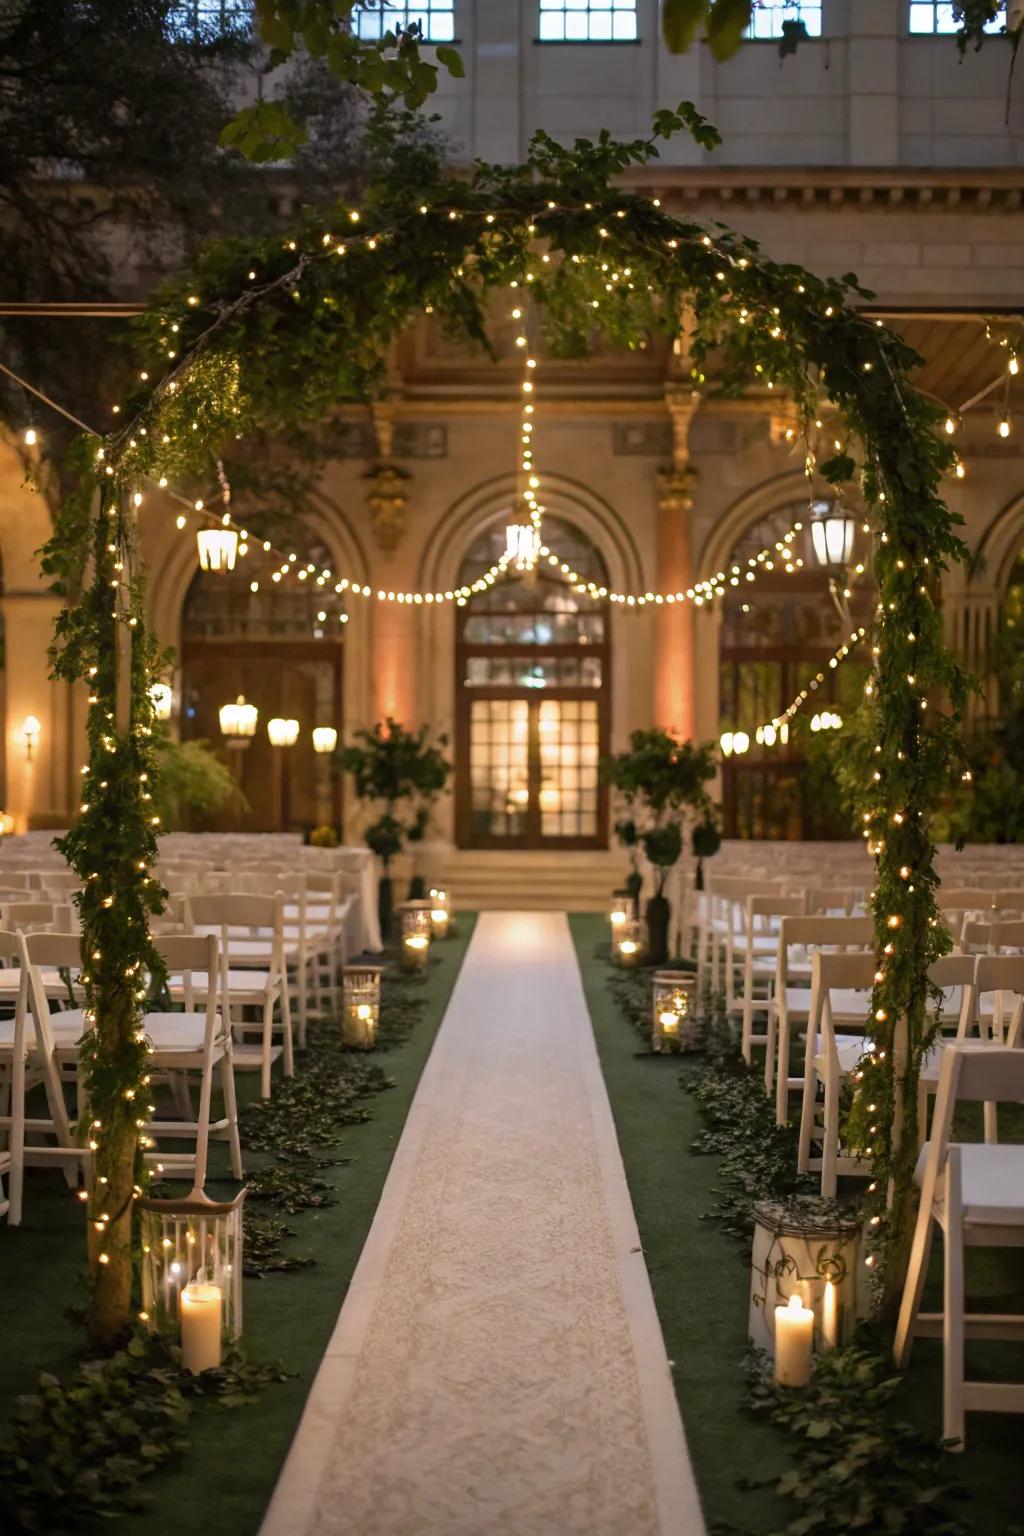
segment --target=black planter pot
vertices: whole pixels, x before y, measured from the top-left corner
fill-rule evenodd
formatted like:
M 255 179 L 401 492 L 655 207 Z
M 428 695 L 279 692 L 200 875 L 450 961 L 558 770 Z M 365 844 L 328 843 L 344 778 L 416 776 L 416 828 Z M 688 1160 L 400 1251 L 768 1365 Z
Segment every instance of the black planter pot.
M 409 900 L 420 900 L 424 899 L 426 895 L 425 878 L 419 874 L 411 876 L 408 895 Z
M 671 910 L 669 902 L 664 895 L 655 895 L 647 903 L 645 915 L 648 934 L 648 962 L 654 965 L 664 965 L 668 958 L 668 942 Z
M 391 876 L 385 873 L 380 877 L 378 893 L 378 908 L 379 922 L 382 942 L 386 943 L 390 933 L 393 909 L 393 890 Z

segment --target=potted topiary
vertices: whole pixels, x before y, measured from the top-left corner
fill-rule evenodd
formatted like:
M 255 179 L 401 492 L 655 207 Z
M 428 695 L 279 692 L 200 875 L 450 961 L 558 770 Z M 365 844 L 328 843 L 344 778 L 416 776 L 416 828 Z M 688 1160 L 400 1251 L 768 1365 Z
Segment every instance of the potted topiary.
M 605 760 L 605 777 L 620 794 L 629 814 L 615 825 L 620 842 L 632 850 L 639 845 L 655 872 L 655 893 L 647 904 L 648 960 L 657 966 L 667 961 L 671 912 L 665 889 L 670 871 L 682 854 L 686 827 L 695 820 L 700 827 L 716 827 L 716 808 L 706 787 L 717 771 L 713 742 L 701 744 L 677 740 L 669 731 L 656 727 L 634 731 L 629 738 L 629 750 Z M 639 884 L 639 873 L 634 855 L 634 873 Z
M 369 806 L 380 805 L 380 813 L 365 829 L 366 844 L 379 858 L 383 872 L 379 887 L 379 910 L 382 935 L 386 936 L 390 926 L 393 898 L 390 867 L 407 843 L 421 843 L 429 825 L 433 804 L 445 787 L 452 769 L 442 750 L 448 739 L 441 735 L 436 744 L 430 744 L 428 725 L 411 731 L 390 717 L 368 730 L 356 731 L 353 742 L 339 749 L 334 758 L 338 768 L 353 775 L 356 795 Z M 414 875 L 410 887 L 410 900 L 422 893 L 423 876 Z

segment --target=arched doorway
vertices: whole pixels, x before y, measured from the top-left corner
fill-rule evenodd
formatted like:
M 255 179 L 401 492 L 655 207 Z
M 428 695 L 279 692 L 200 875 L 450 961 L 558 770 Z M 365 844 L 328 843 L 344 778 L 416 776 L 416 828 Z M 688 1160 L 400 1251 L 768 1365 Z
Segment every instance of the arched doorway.
M 744 732 L 749 741 L 748 749 L 723 761 L 723 811 L 725 835 L 733 838 L 802 839 L 849 838 L 849 818 L 840 805 L 824 754 L 808 749 L 808 724 L 815 714 L 848 716 L 861 698 L 866 669 L 855 657 L 832 669 L 827 663 L 854 626 L 868 623 L 874 600 L 874 585 L 866 571 L 870 541 L 857 520 L 852 518 L 852 544 L 841 567 L 832 568 L 841 593 L 849 579 L 848 620 L 845 624 L 829 590 L 829 568 L 822 562 L 822 540 L 812 538 L 812 520 L 832 512 L 831 502 L 816 502 L 809 513 L 806 502 L 781 508 L 747 528 L 724 564 L 744 571 L 759 551 L 773 548 L 798 521 L 804 525 L 792 543 L 793 554 L 804 564 L 787 573 L 785 558 L 772 561 L 773 569 L 759 569 L 756 581 L 730 588 L 722 602 L 719 649 L 720 730 Z M 778 736 L 770 745 L 756 741 L 756 728 L 778 716 L 821 672 L 824 678 L 783 742 Z
M 316 726 L 331 726 L 341 735 L 343 634 L 347 616 L 340 600 L 318 573 L 332 564 L 328 550 L 311 539 L 296 545 L 304 559 L 296 566 L 309 574 L 273 584 L 264 570 L 256 592 L 251 591 L 252 572 L 242 560 L 232 573 L 197 572 L 189 587 L 182 614 L 182 738 L 208 740 L 222 750 L 249 805 L 240 825 L 254 831 L 305 830 L 325 821 L 340 822 L 340 788 L 328 755 L 314 752 L 312 733 Z M 221 734 L 219 710 L 241 696 L 258 710 L 257 730 L 249 741 L 227 744 Z M 267 735 L 267 722 L 274 717 L 297 719 L 300 731 L 293 747 L 273 747 Z M 229 825 L 239 826 L 237 814 Z
M 607 847 L 607 798 L 600 783 L 600 758 L 607 749 L 610 708 L 610 621 L 606 603 L 573 591 L 542 563 L 535 572 L 502 581 L 468 601 L 456 614 L 456 833 L 459 847 L 581 849 Z M 545 517 L 543 536 L 552 553 L 587 579 L 603 585 L 608 579 L 600 554 L 579 530 L 559 518 Z M 504 519 L 480 533 L 467 551 L 459 580 L 469 582 L 501 556 L 506 546 Z

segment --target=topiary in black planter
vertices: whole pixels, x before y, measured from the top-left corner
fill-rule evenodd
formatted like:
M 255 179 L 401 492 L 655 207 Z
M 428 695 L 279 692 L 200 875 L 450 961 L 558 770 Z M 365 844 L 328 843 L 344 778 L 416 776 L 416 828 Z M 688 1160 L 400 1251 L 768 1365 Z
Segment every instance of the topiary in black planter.
M 663 894 L 657 894 L 648 901 L 645 913 L 647 929 L 647 961 L 653 965 L 662 965 L 667 961 L 669 949 L 668 943 L 671 909 L 668 899 Z

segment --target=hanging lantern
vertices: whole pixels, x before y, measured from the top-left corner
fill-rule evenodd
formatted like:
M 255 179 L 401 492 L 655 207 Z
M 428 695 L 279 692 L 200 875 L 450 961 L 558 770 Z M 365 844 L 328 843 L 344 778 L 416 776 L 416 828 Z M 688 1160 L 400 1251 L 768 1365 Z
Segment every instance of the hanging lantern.
M 848 565 L 852 554 L 855 534 L 855 524 L 853 519 L 828 502 L 815 502 L 813 508 L 814 514 L 810 526 L 813 547 L 818 564 L 823 567 L 844 567 Z
M 229 745 L 246 745 L 256 732 L 258 713 L 256 706 L 246 702 L 244 695 L 239 695 L 234 702 L 220 706 L 218 713 L 221 732 L 228 740 Z
M 153 684 L 149 690 L 155 717 L 158 721 L 165 721 L 171 718 L 173 702 L 173 692 L 171 687 L 168 683 L 161 681 Z
M 273 717 L 267 723 L 268 736 L 272 746 L 279 747 L 291 747 L 295 745 L 300 731 L 299 722 L 292 718 Z
M 639 965 L 643 952 L 643 928 L 639 920 L 631 916 L 613 931 L 612 955 L 615 962 L 624 968 L 634 968 Z
M 236 531 L 229 528 L 220 527 L 197 530 L 197 541 L 199 561 L 202 570 L 216 573 L 233 571 L 235 567 L 238 550 L 238 535 Z
M 369 1050 L 375 1047 L 379 1022 L 381 969 L 380 965 L 345 965 L 343 969 L 343 1008 L 342 1035 L 343 1043 L 352 1048 Z
M 693 973 L 671 970 L 659 970 L 654 973 L 652 1003 L 652 1051 L 657 1052 L 676 1052 L 693 1047 L 696 1042 L 696 1023 L 691 1014 L 691 996 L 697 980 Z
M 506 544 L 505 557 L 506 563 L 518 571 L 533 571 L 539 558 L 541 541 L 539 530 L 531 524 L 510 524 L 506 526 Z
M 432 917 L 432 903 L 428 901 L 409 901 L 399 905 L 403 967 L 410 970 L 424 970 L 428 963 L 433 928 Z
M 337 730 L 331 726 L 320 726 L 314 728 L 312 732 L 312 740 L 314 751 L 320 754 L 328 754 L 333 752 L 337 744 Z
M 448 934 L 450 919 L 450 904 L 449 895 L 446 890 L 432 887 L 429 893 L 431 906 L 432 936 L 436 939 L 445 939 Z
M 177 1200 L 141 1198 L 138 1202 L 141 1217 L 143 1322 L 152 1330 L 180 1339 L 184 1366 L 195 1373 L 221 1365 L 224 1341 L 240 1337 L 242 1330 L 243 1207 L 246 1189 L 228 1203 L 213 1202 L 195 1188 L 186 1198 Z

